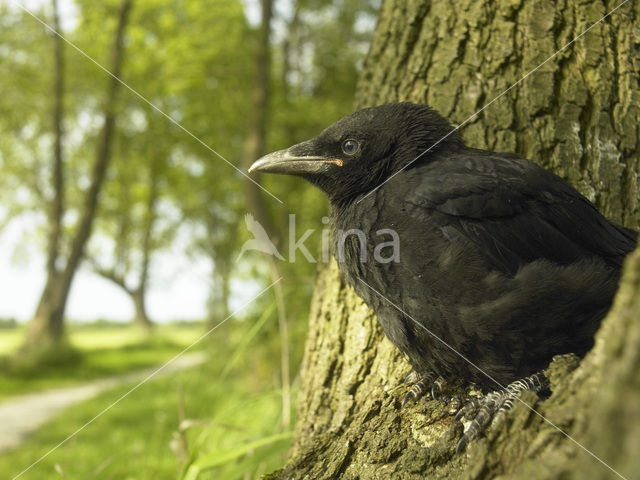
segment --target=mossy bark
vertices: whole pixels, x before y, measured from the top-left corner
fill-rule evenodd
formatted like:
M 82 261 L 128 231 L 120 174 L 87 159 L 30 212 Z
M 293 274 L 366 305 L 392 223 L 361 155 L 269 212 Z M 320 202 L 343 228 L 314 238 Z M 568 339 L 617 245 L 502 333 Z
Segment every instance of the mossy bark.
M 543 402 L 528 391 L 520 398 L 550 421 L 555 427 L 519 402 L 508 416 L 459 456 L 453 452 L 460 428 L 449 431 L 454 419 L 445 406 L 428 399 L 401 411 L 399 406 L 406 389 L 402 381 L 411 369 L 383 334 L 372 312 L 342 281 L 334 264 L 320 271 L 314 296 L 302 373 L 294 446 L 288 465 L 268 477 L 287 479 L 533 478 L 615 478 L 612 468 L 628 479 L 640 473 L 640 376 L 638 372 L 640 337 L 640 249 L 629 257 L 615 304 L 598 334 L 595 347 L 579 365 L 574 357 L 558 357 L 549 368 L 553 394 Z M 566 178 L 611 218 L 636 229 L 638 225 L 640 93 L 638 59 L 640 4 L 629 2 L 487 108 L 460 131 L 468 144 L 476 147 L 517 152 Z M 615 7 L 615 2 L 539 1 L 472 2 L 468 1 L 385 0 L 359 88 L 358 107 L 403 99 L 430 104 L 458 125 Z

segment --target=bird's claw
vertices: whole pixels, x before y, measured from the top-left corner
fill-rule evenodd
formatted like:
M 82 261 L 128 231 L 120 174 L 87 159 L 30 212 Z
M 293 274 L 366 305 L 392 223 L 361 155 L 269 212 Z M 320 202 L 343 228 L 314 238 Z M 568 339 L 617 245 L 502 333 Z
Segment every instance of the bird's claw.
M 438 376 L 438 377 L 433 383 L 431 387 L 431 393 L 432 399 L 447 403 L 443 398 L 442 394 L 447 382 L 442 376 Z
M 420 379 L 414 384 L 408 393 L 407 393 L 402 402 L 401 407 L 405 407 L 409 402 L 416 401 L 424 395 L 427 390 L 428 381 L 424 379 Z
M 422 376 L 413 370 L 405 379 L 405 384 L 412 383 L 414 384 L 403 400 L 402 407 L 413 401 L 417 401 L 428 392 L 430 392 L 433 399 L 448 404 L 455 400 L 453 395 L 443 396 L 442 394 L 448 382 L 442 376 L 438 376 L 434 381 L 435 374 L 430 374 Z
M 460 408 L 454 418 L 454 422 L 460 422 L 464 418 L 468 419 L 472 419 L 477 412 L 482 403 L 484 397 L 473 397 L 461 408 Z
M 452 413 L 458 412 L 461 409 L 462 405 L 462 399 L 460 395 L 448 395 L 444 400 L 445 404 L 449 406 L 449 411 Z
M 458 442 L 456 446 L 456 451 L 455 449 L 456 454 L 458 454 L 462 453 L 468 444 L 467 441 L 466 437 L 463 435 L 463 436 Z
M 407 375 L 404 381 L 404 384 L 413 384 L 419 381 L 420 380 L 420 376 L 418 375 L 416 371 L 411 371 L 411 373 Z
M 523 379 L 515 381 L 502 390 L 491 392 L 482 397 L 474 397 L 454 416 L 454 422 L 459 422 L 464 418 L 472 420 L 471 424 L 464 432 L 462 437 L 456 445 L 456 453 L 462 452 L 470 443 L 481 435 L 491 423 L 498 421 L 505 413 L 511 409 L 519 393 L 524 390 L 531 390 L 537 393 L 546 390 L 549 386 L 549 382 L 544 373 L 540 372 Z
M 405 407 L 408 403 L 419 400 L 422 397 L 429 391 L 429 387 L 433 382 L 435 375 L 433 374 L 421 375 L 415 371 L 412 371 L 405 379 L 405 384 L 414 383 L 410 390 L 405 396 L 400 407 Z

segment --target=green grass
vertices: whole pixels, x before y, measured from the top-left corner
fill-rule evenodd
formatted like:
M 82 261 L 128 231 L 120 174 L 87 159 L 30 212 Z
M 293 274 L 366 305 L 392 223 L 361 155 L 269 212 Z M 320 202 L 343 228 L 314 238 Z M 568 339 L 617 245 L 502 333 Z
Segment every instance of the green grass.
M 67 386 L 91 380 L 120 374 L 162 363 L 180 351 L 204 333 L 204 325 L 161 325 L 150 335 L 132 326 L 125 325 L 108 327 L 98 326 L 90 326 L 71 328 L 69 334 L 70 349 L 40 352 L 37 356 L 12 357 L 22 342 L 23 328 L 0 330 L 0 351 L 5 354 L 0 359 L 0 401 L 14 395 L 58 387 Z
M 252 479 L 283 466 L 292 435 L 281 426 L 281 393 L 279 389 L 278 338 L 272 311 L 268 309 L 261 318 L 247 321 L 231 320 L 204 342 L 204 350 L 210 354 L 210 360 L 198 367 L 151 380 L 135 391 L 23 475 L 21 479 L 58 479 L 63 478 L 144 480 L 149 479 Z M 31 436 L 18 448 L 0 455 L 0 478 L 12 478 L 112 403 L 131 387 L 123 386 L 70 409 Z M 105 351 L 98 358 L 107 363 Z
M 14 352 L 18 349 L 20 345 L 23 340 L 24 329 L 20 327 L 15 328 L 6 328 L 0 329 L 0 356 L 8 355 Z
M 213 361 L 200 367 L 151 381 L 141 387 L 21 477 L 25 479 L 61 479 L 56 469 L 63 471 L 64 478 L 153 480 L 178 478 L 187 461 L 240 449 L 244 445 L 277 432 L 280 413 L 280 399 L 278 392 L 265 385 L 248 385 L 241 379 L 219 382 L 215 377 L 221 371 Z M 129 386 L 110 391 L 71 409 L 32 436 L 19 448 L 0 456 L 0 478 L 12 478 L 126 392 Z M 284 463 L 284 455 L 290 444 L 285 435 L 281 440 L 224 458 L 214 468 L 206 469 L 196 478 L 215 478 L 226 479 L 243 478 L 246 471 L 253 479 L 255 474 L 272 471 Z M 183 435 L 179 435 L 179 404 L 180 390 L 184 399 L 185 418 Z M 180 454 L 181 438 L 186 439 L 185 448 Z

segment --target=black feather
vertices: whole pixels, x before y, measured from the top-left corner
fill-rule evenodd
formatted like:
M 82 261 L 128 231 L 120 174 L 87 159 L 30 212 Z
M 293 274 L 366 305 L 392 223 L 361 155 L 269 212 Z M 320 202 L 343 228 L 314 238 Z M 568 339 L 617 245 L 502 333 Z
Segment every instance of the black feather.
M 337 122 L 315 138 L 288 151 L 341 159 L 343 166 L 332 166 L 302 175 L 325 191 L 331 201 L 333 223 L 337 230 L 361 229 L 367 236 L 366 262 L 361 262 L 360 242 L 348 237 L 339 266 L 345 278 L 375 311 L 387 336 L 407 356 L 417 373 L 454 376 L 495 388 L 488 375 L 505 384 L 546 367 L 553 355 L 571 352 L 582 356 L 592 345 L 593 337 L 615 294 L 624 257 L 636 246 L 637 234 L 605 219 L 588 200 L 557 176 L 516 155 L 489 152 L 466 147 L 447 121 L 428 107 L 401 102 L 362 110 Z M 400 238 L 399 262 L 382 263 L 374 261 L 374 247 L 379 241 L 376 231 L 393 228 Z M 356 156 L 344 156 L 339 148 L 345 137 L 360 141 L 361 148 Z M 482 373 L 459 355 L 461 354 L 480 368 Z

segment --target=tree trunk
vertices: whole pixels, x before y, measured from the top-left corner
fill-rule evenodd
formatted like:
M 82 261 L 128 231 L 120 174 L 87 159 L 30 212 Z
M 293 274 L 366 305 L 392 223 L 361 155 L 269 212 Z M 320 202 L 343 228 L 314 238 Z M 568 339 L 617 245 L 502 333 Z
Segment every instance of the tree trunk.
M 244 144 L 244 150 L 243 155 L 246 169 L 257 159 L 265 153 L 266 133 L 270 87 L 270 74 L 271 62 L 269 49 L 271 33 L 271 24 L 273 5 L 273 0 L 261 0 L 262 12 L 262 18 L 255 49 L 254 67 L 255 71 L 251 97 L 251 112 L 248 121 L 249 125 Z M 261 182 L 261 175 L 254 172 L 251 176 L 256 183 L 249 181 L 245 182 L 245 188 L 248 210 L 254 214 L 257 220 L 265 229 L 276 248 L 280 247 L 281 240 L 267 208 L 262 189 L 258 186 Z
M 61 233 L 62 216 L 64 211 L 64 182 L 63 159 L 63 132 L 64 110 L 64 56 L 63 41 L 61 37 L 53 34 L 55 66 L 54 71 L 54 87 L 53 91 L 54 105 L 53 112 L 54 150 L 52 182 L 53 190 L 53 196 L 49 210 L 49 235 L 46 267 L 48 276 L 54 276 L 57 272 L 57 263 L 59 252 L 59 245 Z M 61 32 L 61 28 L 57 0 L 53 0 L 54 27 L 57 32 Z
M 212 270 L 211 289 L 208 300 L 208 322 L 211 327 L 228 317 L 230 313 L 229 305 L 230 299 L 231 263 L 212 255 L 212 262 L 215 266 Z M 213 251 L 213 247 L 210 249 Z
M 64 207 L 63 134 L 64 108 L 64 42 L 59 35 L 52 34 L 54 50 L 53 115 L 53 130 L 54 134 L 52 172 L 51 182 L 52 188 L 52 197 L 49 201 L 47 212 L 48 220 L 48 239 L 46 265 L 46 283 L 40 301 L 40 305 L 52 312 L 51 317 L 53 321 L 46 323 L 33 322 L 31 329 L 31 335 L 40 338 L 44 337 L 59 338 L 62 333 L 62 316 L 56 311 L 55 302 L 59 295 L 58 288 L 60 277 L 58 265 L 62 218 Z M 54 30 L 62 32 L 60 23 L 58 1 L 52 0 Z
M 142 263 L 140 269 L 137 289 L 134 292 L 133 298 L 135 309 L 134 323 L 147 329 L 153 328 L 154 324 L 149 317 L 147 313 L 145 300 L 148 287 L 151 258 L 153 247 L 153 232 L 157 217 L 156 209 L 158 201 L 159 177 L 159 169 L 158 160 L 154 158 L 152 161 L 149 183 L 150 182 L 149 194 L 146 205 L 147 213 L 147 218 L 144 227 L 142 247 Z
M 146 307 L 146 282 L 139 282 L 137 287 L 131 287 L 127 282 L 124 276 L 113 269 L 106 269 L 99 266 L 96 262 L 92 262 L 91 266 L 94 273 L 111 282 L 123 290 L 130 298 L 134 307 L 134 315 L 132 319 L 133 323 L 150 331 L 155 325 L 148 315 Z
M 411 368 L 384 336 L 371 310 L 342 282 L 335 263 L 321 270 L 317 281 L 304 357 L 293 452 L 286 466 L 268 478 L 297 479 L 327 479 L 516 478 L 539 479 L 566 478 L 613 478 L 616 473 L 517 401 L 510 415 L 460 455 L 453 453 L 460 430 L 446 434 L 454 420 L 447 407 L 428 399 L 400 411 L 400 402 L 407 390 L 402 381 Z M 489 107 L 461 131 L 469 146 L 516 152 L 560 174 L 586 194 L 609 217 L 638 228 L 638 161 L 640 112 L 639 106 L 637 21 L 640 17 L 640 5 L 629 2 Z M 403 0 L 385 0 L 359 86 L 358 107 L 398 100 L 428 103 L 459 124 L 616 6 L 613 2 L 494 2 Z M 640 470 L 640 424 L 635 420 L 640 399 L 639 349 L 640 341 L 640 248 L 628 258 L 615 305 L 598 332 L 595 347 L 576 369 L 575 357 L 561 356 L 549 368 L 553 395 L 543 402 L 528 391 L 521 398 L 623 476 L 633 478 Z
M 115 243 L 113 263 L 110 268 L 105 268 L 96 259 L 90 257 L 86 259 L 94 272 L 119 287 L 131 298 L 134 308 L 133 323 L 148 330 L 152 329 L 155 325 L 147 313 L 145 300 L 148 287 L 149 273 L 153 248 L 153 237 L 157 216 L 156 210 L 159 193 L 159 167 L 158 160 L 155 156 L 151 161 L 148 183 L 149 191 L 145 206 L 146 210 L 146 217 L 143 223 L 142 240 L 140 247 L 142 259 L 137 273 L 138 277 L 136 286 L 132 286 L 127 280 L 128 272 L 133 271 L 129 259 L 133 246 L 127 239 L 133 226 L 131 217 L 126 212 L 122 212 L 119 217 L 118 233 Z M 130 185 L 122 194 L 123 205 L 131 205 Z
M 89 238 L 97 207 L 98 199 L 110 158 L 112 140 L 115 123 L 115 106 L 117 94 L 120 88 L 120 82 L 112 77 L 109 86 L 105 103 L 104 122 L 99 141 L 89 187 L 85 196 L 84 207 L 81 213 L 77 231 L 72 241 L 70 253 L 63 271 L 48 271 L 46 284 L 28 332 L 26 342 L 26 347 L 38 347 L 51 342 L 56 342 L 61 339 L 64 329 L 64 311 L 73 279 L 84 253 L 84 249 Z M 132 0 L 123 0 L 113 46 L 111 71 L 115 77 L 119 77 L 123 60 L 123 37 Z
M 129 292 L 135 308 L 135 315 L 133 321 L 134 324 L 143 328 L 146 330 L 151 330 L 154 326 L 154 322 L 152 322 L 147 313 L 146 307 L 145 296 L 145 290 L 141 289 L 136 289 L 136 290 Z

